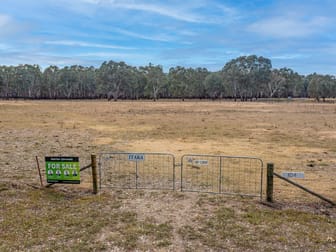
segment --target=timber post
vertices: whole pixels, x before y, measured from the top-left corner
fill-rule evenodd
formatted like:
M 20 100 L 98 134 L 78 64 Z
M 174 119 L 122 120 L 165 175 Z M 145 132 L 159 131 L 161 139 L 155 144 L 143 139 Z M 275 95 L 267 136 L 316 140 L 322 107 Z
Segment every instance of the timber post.
M 274 168 L 274 164 L 272 163 L 267 163 L 267 181 L 266 194 L 266 198 L 267 202 L 273 202 L 273 184 Z
M 92 154 L 91 156 L 91 160 L 92 176 L 93 190 L 93 194 L 97 194 L 98 192 L 98 187 L 97 172 L 97 168 L 96 155 Z

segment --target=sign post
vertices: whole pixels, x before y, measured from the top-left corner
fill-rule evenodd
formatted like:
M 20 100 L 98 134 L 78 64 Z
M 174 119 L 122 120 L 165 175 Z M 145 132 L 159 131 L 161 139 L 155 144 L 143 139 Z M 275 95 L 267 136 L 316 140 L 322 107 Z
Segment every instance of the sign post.
M 55 183 L 76 184 L 80 184 L 80 173 L 79 158 L 77 157 L 45 157 L 46 170 L 47 182 L 50 183 Z

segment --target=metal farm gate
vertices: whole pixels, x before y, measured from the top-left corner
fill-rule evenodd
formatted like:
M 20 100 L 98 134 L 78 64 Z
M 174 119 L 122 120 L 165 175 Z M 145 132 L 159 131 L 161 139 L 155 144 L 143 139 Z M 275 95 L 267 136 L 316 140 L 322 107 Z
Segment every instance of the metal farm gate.
M 243 157 L 208 155 L 199 155 L 189 154 L 182 156 L 181 162 L 181 191 L 190 191 L 212 193 L 219 193 L 232 194 L 262 197 L 262 193 L 263 163 L 261 159 L 250 157 Z
M 181 164 L 175 164 L 175 158 L 173 154 L 159 153 L 101 153 L 99 159 L 99 167 L 100 187 L 139 189 L 153 189 L 191 191 L 197 192 L 214 193 L 232 194 L 262 197 L 263 169 L 263 163 L 261 159 L 253 157 L 242 157 L 211 155 L 201 155 L 189 154 L 181 156 Z M 175 173 L 175 167 L 181 167 L 177 177 Z
M 172 154 L 158 153 L 100 153 L 99 164 L 100 187 L 124 188 L 137 189 L 158 189 L 175 190 L 175 158 Z

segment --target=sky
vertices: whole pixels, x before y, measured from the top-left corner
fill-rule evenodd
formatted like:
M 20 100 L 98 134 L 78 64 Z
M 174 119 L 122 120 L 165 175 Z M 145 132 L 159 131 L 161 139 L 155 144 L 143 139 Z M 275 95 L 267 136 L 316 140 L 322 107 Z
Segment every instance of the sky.
M 336 75 L 336 0 L 282 0 L 276 1 L 268 0 L 252 0 L 248 1 L 238 0 L 155 0 L 53 0 L 0 0 L 0 65 L 39 64 L 43 69 L 50 65 L 62 67 L 76 64 L 99 67 L 104 61 L 123 61 L 132 66 L 144 66 L 149 64 L 162 65 L 165 71 L 174 66 L 194 67 L 204 67 L 211 71 L 221 70 L 227 62 L 240 56 L 256 54 L 270 59 L 274 68 L 288 67 L 301 74 L 319 73 Z

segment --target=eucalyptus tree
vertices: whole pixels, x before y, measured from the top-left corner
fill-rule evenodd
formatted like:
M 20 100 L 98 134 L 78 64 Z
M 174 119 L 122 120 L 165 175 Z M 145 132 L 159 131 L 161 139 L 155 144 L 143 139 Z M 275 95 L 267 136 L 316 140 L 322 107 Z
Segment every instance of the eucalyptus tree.
M 146 85 L 145 88 L 146 92 L 149 96 L 151 98 L 155 101 L 159 98 L 160 93 L 167 82 L 167 78 L 163 71 L 163 69 L 161 65 L 156 65 L 156 66 L 150 63 L 149 65 L 144 67 L 140 67 L 140 71 L 142 72 L 144 76 L 146 81 Z
M 60 98 L 65 98 L 69 99 L 71 98 L 75 98 L 78 93 L 79 87 L 79 78 L 78 74 L 79 66 L 75 65 L 69 67 L 67 66 L 61 69 L 60 69 L 58 77 L 59 97 Z
M 315 98 L 318 102 L 322 98 L 323 102 L 327 98 L 333 97 L 335 96 L 334 89 L 335 91 L 336 80 L 335 82 L 335 77 L 330 75 L 322 75 L 314 73 L 314 74 L 307 77 L 309 80 L 308 93 L 311 98 Z
M 24 96 L 30 98 L 40 98 L 41 96 L 42 82 L 42 73 L 40 68 L 39 65 L 29 65 L 27 64 L 23 66 L 23 75 L 22 77 L 24 81 L 24 85 L 27 92 Z
M 186 68 L 179 66 L 175 67 L 171 67 L 169 71 L 168 76 L 169 89 L 172 97 L 179 98 L 201 98 L 205 96 L 205 78 L 209 73 L 206 68 L 195 68 L 197 69 L 190 68 Z
M 138 99 L 143 97 L 144 95 L 144 91 L 146 83 L 145 77 L 136 67 L 128 66 L 127 67 L 125 74 L 125 81 L 123 94 L 123 98 L 132 99 Z
M 297 97 L 305 98 L 308 97 L 308 90 L 309 82 L 306 77 L 307 76 L 301 75 L 297 75 L 296 78 L 296 82 L 294 92 L 294 96 Z
M 0 66 L 0 98 L 3 97 L 4 89 L 5 85 L 4 78 L 2 75 L 2 66 Z
M 12 83 L 12 95 L 16 98 L 18 98 L 27 97 L 26 90 L 26 89 L 28 85 L 25 86 L 24 76 L 24 72 L 23 65 L 19 65 L 14 68 L 14 79 Z
M 235 99 L 239 96 L 243 101 L 247 100 L 248 98 L 252 99 L 254 97 L 256 98 L 263 95 L 263 93 L 270 79 L 271 75 L 271 71 L 272 65 L 270 60 L 261 56 L 257 57 L 256 55 L 251 55 L 249 56 L 242 56 L 232 60 L 227 63 L 222 70 L 224 77 L 224 81 L 229 85 L 232 95 Z
M 11 66 L 1 66 L 0 69 L 0 81 L 1 87 L 0 91 L 1 97 L 5 98 L 9 98 L 12 97 L 13 93 L 14 86 L 15 80 L 15 67 Z
M 282 97 L 289 97 L 298 96 L 302 91 L 304 80 L 298 73 L 289 68 L 283 68 L 279 69 L 279 71 L 280 75 L 286 80 L 283 84 L 280 95 Z
M 187 74 L 188 90 L 189 96 L 195 98 L 204 98 L 206 95 L 205 80 L 208 75 L 209 75 L 209 71 L 205 68 L 203 68 L 199 67 L 194 69 L 192 68 L 188 68 L 186 74 Z
M 208 74 L 204 82 L 205 84 L 206 96 L 211 98 L 213 99 L 222 98 L 225 94 L 225 89 L 222 77 L 220 73 L 218 72 L 214 72 L 209 74 Z
M 188 95 L 188 82 L 186 72 L 187 74 L 187 69 L 183 67 L 179 66 L 175 67 L 173 67 L 169 69 L 168 77 L 169 87 L 170 93 L 172 97 L 176 98 L 180 98 L 185 99 Z
M 270 59 L 263 57 L 258 57 L 254 55 L 250 56 L 248 56 L 247 59 L 249 61 L 250 65 L 250 73 L 252 84 L 251 83 L 252 89 L 252 95 L 256 98 L 265 96 L 267 85 L 271 79 L 271 74 L 272 64 Z
M 147 80 L 145 75 L 142 71 L 141 69 L 134 68 L 133 73 L 133 80 L 131 89 L 131 98 L 134 99 L 138 100 L 138 99 L 147 97 L 145 91 L 147 83 Z
M 73 66 L 60 69 L 56 66 L 50 66 L 45 69 L 42 76 L 43 81 L 44 85 L 42 87 L 42 97 L 50 99 L 63 98 L 92 98 L 96 97 L 96 69 L 93 67 L 85 67 L 78 65 L 73 65 Z
M 44 84 L 43 87 L 43 95 L 41 95 L 45 98 L 52 99 L 56 99 L 59 95 L 59 85 L 58 87 L 59 81 L 59 69 L 57 66 L 53 65 L 48 67 L 43 71 L 42 78 Z
M 331 93 L 330 97 L 335 98 L 336 98 L 336 76 L 331 76 L 332 80 Z
M 240 95 L 240 91 L 241 87 L 239 81 L 240 74 L 239 69 L 235 64 L 235 63 L 232 59 L 230 62 L 226 63 L 226 64 L 222 70 L 223 83 L 227 88 L 228 92 L 227 96 L 234 98 L 234 100 L 235 102 Z
M 76 98 L 91 98 L 96 97 L 96 71 L 94 67 L 90 67 L 76 66 L 76 67 L 75 71 L 77 75 L 77 79 L 78 83 L 77 88 Z
M 81 77 L 82 80 L 84 85 L 84 97 L 87 98 L 93 98 L 97 97 L 96 82 L 97 84 L 97 70 L 92 66 L 90 67 L 85 67 L 83 71 Z
M 321 96 L 324 102 L 326 98 L 330 98 L 334 96 L 333 93 L 335 82 L 335 77 L 330 75 L 325 75 L 322 77 L 322 81 L 320 84 L 320 90 Z
M 16 67 L 13 68 L 13 76 L 14 78 L 12 82 L 12 90 L 15 97 L 22 98 L 38 98 L 40 94 L 41 74 L 41 73 L 40 69 L 38 65 L 32 65 L 26 64 L 24 65 L 20 65 Z
M 284 88 L 286 81 L 285 77 L 281 75 L 280 71 L 277 69 L 273 69 L 271 73 L 271 77 L 270 80 L 267 85 L 267 96 L 271 98 L 274 97 L 279 97 L 281 93 Z
M 132 75 L 135 71 L 133 67 L 129 66 L 124 62 L 118 62 L 110 61 L 108 62 L 104 62 L 100 67 L 98 71 L 98 82 L 99 90 L 100 94 L 106 97 L 110 100 L 113 98 L 115 101 L 121 97 L 125 97 L 128 89 L 130 89 L 132 82 L 134 82 L 134 78 L 132 78 Z
M 321 97 L 320 90 L 319 86 L 322 79 L 322 76 L 315 73 L 306 77 L 309 79 L 308 93 L 309 97 L 314 98 L 319 102 Z

